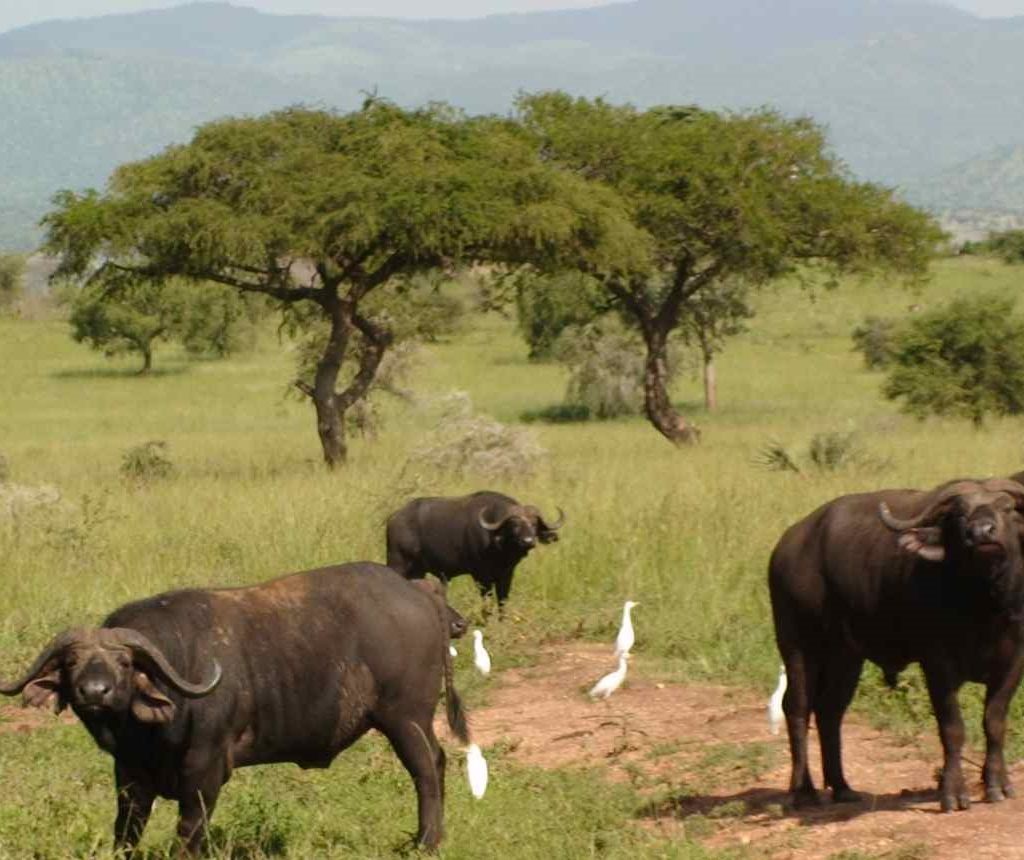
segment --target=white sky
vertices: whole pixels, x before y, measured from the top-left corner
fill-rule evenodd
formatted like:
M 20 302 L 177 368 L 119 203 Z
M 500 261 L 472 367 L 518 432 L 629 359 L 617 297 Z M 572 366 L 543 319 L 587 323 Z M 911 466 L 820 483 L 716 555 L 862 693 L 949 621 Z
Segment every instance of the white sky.
M 233 0 L 238 5 L 252 6 L 266 12 L 287 13 L 315 13 L 338 16 L 371 15 L 390 17 L 477 17 L 494 13 L 559 9 L 604 5 L 610 0 Z M 53 18 L 88 17 L 105 14 L 128 12 L 173 5 L 181 5 L 188 0 L 33 0 L 0 0 L 0 32 L 22 25 Z M 947 0 L 952 4 L 977 14 L 987 16 L 1024 15 L 1024 0 Z

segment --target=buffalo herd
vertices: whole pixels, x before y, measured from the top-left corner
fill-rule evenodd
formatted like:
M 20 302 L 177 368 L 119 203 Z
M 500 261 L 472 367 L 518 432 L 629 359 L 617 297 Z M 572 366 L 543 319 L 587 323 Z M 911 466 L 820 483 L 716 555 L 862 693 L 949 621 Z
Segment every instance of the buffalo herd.
M 446 600 L 447 579 L 468 572 L 484 597 L 493 592 L 500 609 L 508 599 L 515 568 L 536 545 L 555 541 L 566 516 L 549 521 L 538 508 L 489 490 L 460 497 L 415 498 L 388 517 L 386 528 L 386 564 L 350 563 L 297 573 L 245 588 L 176 590 L 121 606 L 97 628 L 70 629 L 55 636 L 18 680 L 0 685 L 3 695 L 21 694 L 30 706 L 72 709 L 99 746 L 113 757 L 117 798 L 115 845 L 128 853 L 137 845 L 157 796 L 177 801 L 182 852 L 199 853 L 220 791 L 236 767 L 285 762 L 321 769 L 371 728 L 385 735 L 413 780 L 418 802 L 418 843 L 431 850 L 442 840 L 445 755 L 433 731 L 433 715 L 443 688 L 449 728 L 460 743 L 469 744 L 467 718 L 452 680 L 450 640 L 466 633 L 467 622 Z M 964 727 L 956 695 L 965 681 L 985 684 L 983 785 L 986 801 L 1014 796 L 1003 753 L 1007 711 L 1024 669 L 1024 472 L 1008 478 L 949 481 L 929 491 L 890 490 L 842 496 L 823 505 L 785 531 L 770 556 L 768 581 L 776 638 L 789 682 L 783 701 L 793 768 L 789 788 L 794 805 L 818 801 L 806 750 L 812 713 L 821 745 L 823 783 L 837 803 L 860 799 L 842 771 L 841 725 L 866 659 L 878 665 L 891 685 L 911 662 L 922 667 L 945 755 L 938 788 L 943 811 L 968 808 L 969 798 L 961 764 Z

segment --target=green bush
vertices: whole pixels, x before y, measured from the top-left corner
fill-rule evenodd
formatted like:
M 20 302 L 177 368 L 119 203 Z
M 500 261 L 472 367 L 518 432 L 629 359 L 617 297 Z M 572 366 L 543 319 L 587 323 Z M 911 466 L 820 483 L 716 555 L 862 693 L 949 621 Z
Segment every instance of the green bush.
M 966 417 L 979 427 L 987 414 L 1016 415 L 1024 411 L 1024 323 L 1013 314 L 1015 299 L 989 293 L 960 298 L 909 323 L 895 339 L 892 349 L 892 365 L 883 390 L 888 398 L 902 401 L 903 411 L 920 418 L 931 414 Z

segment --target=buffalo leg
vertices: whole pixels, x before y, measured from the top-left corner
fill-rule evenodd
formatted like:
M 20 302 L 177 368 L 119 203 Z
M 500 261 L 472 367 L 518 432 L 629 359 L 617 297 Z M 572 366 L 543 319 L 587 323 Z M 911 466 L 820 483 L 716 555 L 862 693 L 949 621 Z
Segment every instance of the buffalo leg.
M 937 722 L 944 755 L 944 761 L 939 788 L 941 809 L 945 812 L 969 809 L 970 801 L 962 771 L 961 753 L 965 735 L 964 725 L 957 698 L 958 686 L 941 669 L 925 666 L 924 671 L 931 701 Z
M 141 837 L 150 815 L 155 797 L 154 793 L 147 783 L 134 777 L 129 771 L 119 765 L 115 765 L 115 780 L 118 812 L 114 827 L 114 847 L 123 850 L 126 856 L 131 856 Z
M 856 802 L 862 797 L 848 785 L 843 772 L 841 748 L 841 722 L 858 684 L 863 664 L 863 659 L 847 654 L 840 654 L 829 659 L 824 668 L 817 686 L 816 699 L 814 708 L 821 750 L 825 786 L 832 789 L 834 802 Z
M 445 756 L 433 732 L 431 715 L 424 715 L 421 719 L 398 718 L 381 722 L 380 727 L 413 780 L 418 800 L 418 825 L 417 843 L 429 851 L 437 848 L 443 836 L 443 811 Z
M 986 737 L 986 753 L 982 776 L 985 789 L 985 799 L 989 802 L 995 802 L 1014 797 L 1015 791 L 1009 778 L 1004 755 L 1004 744 L 1006 725 L 1006 715 L 1011 700 L 1020 682 L 1023 663 L 1019 661 L 996 683 L 991 683 L 987 686 L 984 716 L 984 729 Z
M 186 759 L 186 768 L 180 779 L 179 814 L 177 833 L 183 855 L 194 856 L 200 853 L 205 843 L 209 821 L 213 813 L 222 786 L 226 778 L 225 768 L 217 762 L 202 761 L 197 758 L 190 761 L 191 753 Z
M 499 616 L 503 614 L 504 606 L 509 597 L 511 586 L 513 570 L 503 572 L 496 578 L 495 587 L 499 613 Z
M 795 805 L 800 806 L 819 802 L 809 770 L 807 740 L 811 707 L 814 697 L 817 670 L 803 653 L 792 655 L 785 660 L 787 672 L 787 688 L 783 700 L 783 708 L 786 719 L 792 766 L 791 778 L 789 790 Z

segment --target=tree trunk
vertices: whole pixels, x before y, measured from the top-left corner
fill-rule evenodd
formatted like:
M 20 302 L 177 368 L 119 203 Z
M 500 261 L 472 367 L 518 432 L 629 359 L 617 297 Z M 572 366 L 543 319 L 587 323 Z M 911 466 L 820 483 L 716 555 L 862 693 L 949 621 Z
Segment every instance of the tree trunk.
M 139 349 L 143 357 L 143 367 L 138 371 L 139 375 L 143 375 L 148 374 L 152 366 L 152 346 L 147 342 L 146 344 L 140 344 Z
M 351 331 L 351 325 L 342 303 L 336 299 L 325 308 L 330 316 L 331 328 L 329 339 L 317 366 L 313 388 L 307 391 L 314 403 L 317 421 L 317 429 L 326 466 L 331 469 L 344 464 L 347 458 L 347 448 L 343 415 L 338 408 L 336 386 Z
M 709 352 L 703 352 L 703 372 L 705 405 L 708 412 L 714 412 L 717 408 L 717 386 L 716 371 L 713 353 Z
M 672 405 L 668 392 L 667 332 L 656 330 L 652 327 L 644 332 L 647 351 L 645 359 L 644 378 L 645 414 L 653 426 L 667 439 L 675 445 L 691 444 L 699 441 L 699 429 L 677 413 Z

